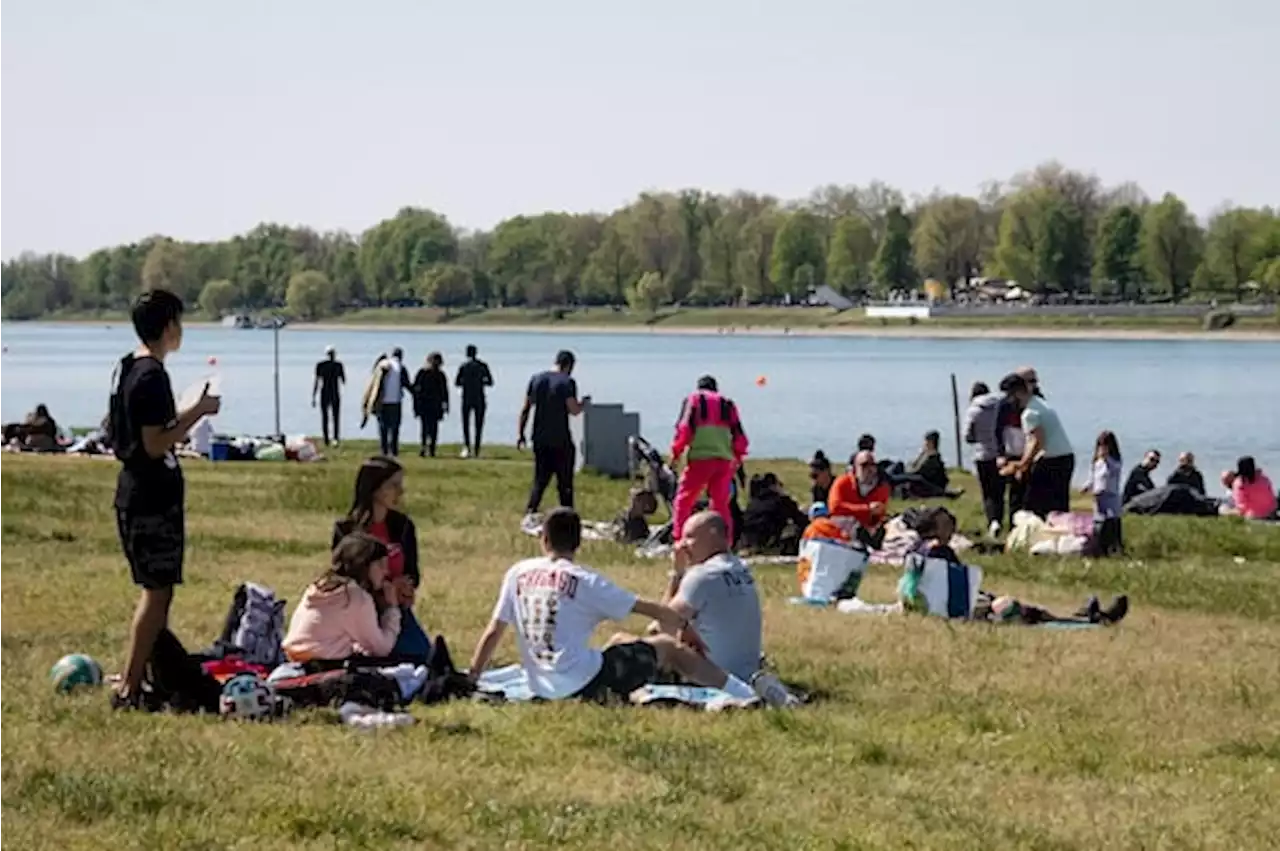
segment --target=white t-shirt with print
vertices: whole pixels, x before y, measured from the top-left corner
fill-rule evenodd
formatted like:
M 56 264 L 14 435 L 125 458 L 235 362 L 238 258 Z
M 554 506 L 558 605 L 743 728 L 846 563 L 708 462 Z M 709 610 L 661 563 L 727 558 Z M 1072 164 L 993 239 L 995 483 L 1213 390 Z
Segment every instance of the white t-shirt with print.
M 574 696 L 599 673 L 603 663 L 602 651 L 591 647 L 589 641 L 596 627 L 605 620 L 622 620 L 630 614 L 637 599 L 636 595 L 617 586 L 599 574 L 568 561 L 543 557 L 520 561 L 507 571 L 492 619 L 514 626 L 521 661 L 533 694 L 544 699 L 560 699 Z

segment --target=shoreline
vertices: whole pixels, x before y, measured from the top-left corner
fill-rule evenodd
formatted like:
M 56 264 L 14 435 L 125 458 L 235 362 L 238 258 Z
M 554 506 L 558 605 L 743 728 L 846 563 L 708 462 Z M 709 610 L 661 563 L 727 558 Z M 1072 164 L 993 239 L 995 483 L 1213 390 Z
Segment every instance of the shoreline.
M 1190 329 L 1079 327 L 1039 327 L 1027 325 L 985 326 L 936 325 L 886 326 L 797 327 L 753 326 L 748 327 L 613 325 L 564 324 L 553 325 L 357 322 L 323 322 L 287 324 L 282 331 L 315 333 L 424 331 L 455 334 L 464 333 L 583 334 L 595 335 L 604 334 L 651 336 L 881 338 L 967 340 L 972 339 L 1085 341 L 1090 340 L 1134 341 L 1179 341 L 1280 342 L 1280 329 L 1240 329 L 1217 331 Z M 101 324 L 108 327 L 128 324 L 121 320 L 36 320 L 26 324 L 72 327 Z M 187 327 L 222 327 L 220 323 L 193 321 Z

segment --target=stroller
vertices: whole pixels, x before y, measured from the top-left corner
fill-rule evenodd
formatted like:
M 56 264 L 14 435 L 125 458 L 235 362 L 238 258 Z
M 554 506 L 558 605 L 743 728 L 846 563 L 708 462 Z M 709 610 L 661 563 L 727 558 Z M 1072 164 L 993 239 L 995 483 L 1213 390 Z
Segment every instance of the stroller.
M 642 437 L 633 436 L 628 439 L 630 454 L 629 464 L 631 481 L 651 492 L 665 504 L 669 518 L 667 523 L 655 530 L 641 546 L 641 550 L 662 545 L 670 545 L 673 541 L 674 502 L 679 482 L 678 474 L 664 461 L 660 452 Z M 739 467 L 731 503 L 734 515 L 735 541 L 743 526 L 743 520 L 737 494 L 745 486 L 746 476 L 744 468 Z M 698 510 L 704 509 L 706 505 L 704 500 L 698 505 Z

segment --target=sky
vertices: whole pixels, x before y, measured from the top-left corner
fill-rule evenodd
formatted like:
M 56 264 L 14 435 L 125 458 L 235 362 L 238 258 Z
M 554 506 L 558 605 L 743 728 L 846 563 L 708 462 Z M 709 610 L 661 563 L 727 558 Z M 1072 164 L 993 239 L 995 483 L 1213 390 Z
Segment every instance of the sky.
M 1134 180 L 1154 197 L 1173 190 L 1203 217 L 1223 204 L 1280 205 L 1280 4 L 1271 0 L 1075 0 L 901 0 L 897 2 L 708 0 L 433 2 L 429 0 L 220 0 L 216 3 L 68 0 L 5 0 L 0 23 L 1 254 L 57 250 L 77 255 L 157 233 L 194 241 L 225 238 L 266 221 L 359 232 L 406 205 L 432 207 L 463 228 L 485 228 L 518 213 L 610 211 L 647 189 L 751 190 L 794 199 L 821 185 L 884 181 L 911 193 L 968 192 L 1052 158 L 1113 183 Z

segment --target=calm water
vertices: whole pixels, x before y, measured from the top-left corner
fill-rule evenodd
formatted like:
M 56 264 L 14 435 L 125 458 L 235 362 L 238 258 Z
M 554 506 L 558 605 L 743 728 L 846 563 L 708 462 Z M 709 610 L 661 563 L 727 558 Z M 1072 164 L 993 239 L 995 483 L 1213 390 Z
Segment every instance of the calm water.
M 314 365 L 326 344 L 335 344 L 351 380 L 343 412 L 344 432 L 355 436 L 359 392 L 377 353 L 399 344 L 414 369 L 431 349 L 441 351 L 452 374 L 467 343 L 476 343 L 495 373 L 496 385 L 490 397 L 487 432 L 490 443 L 514 443 L 517 414 L 529 374 L 549 364 L 557 348 L 577 352 L 579 390 L 600 402 L 619 402 L 640 413 L 644 434 L 665 446 L 682 397 L 700 374 L 711 372 L 740 405 L 754 456 L 806 457 L 820 446 L 833 458 L 847 457 L 859 432 L 877 435 L 882 457 L 913 456 L 923 432 L 933 427 L 943 432 L 945 455 L 954 458 L 949 375 L 955 371 L 963 394 L 974 379 L 994 383 L 1023 362 L 1037 366 L 1047 395 L 1061 414 L 1078 453 L 1086 453 L 1100 428 L 1114 428 L 1130 464 L 1148 446 L 1159 447 L 1168 456 L 1186 448 L 1197 452 L 1201 468 L 1215 476 L 1241 453 L 1253 453 L 1263 466 L 1280 473 L 1280 342 L 925 340 L 858 338 L 452 332 L 392 328 L 378 331 L 315 331 L 286 329 L 280 333 L 281 423 L 287 433 L 318 432 L 318 417 L 309 404 Z M 114 361 L 134 344 L 129 327 L 4 324 L 0 396 L 4 422 L 19 419 L 39 401 L 47 404 L 60 424 L 88 426 L 101 420 Z M 219 431 L 265 434 L 274 430 L 271 332 L 193 327 L 169 365 L 179 392 L 210 374 L 209 358 L 215 356 L 224 395 Z M 458 418 L 452 414 L 442 425 L 442 440 L 460 441 Z M 409 422 L 403 436 L 416 439 L 417 423 Z M 377 437 L 372 424 L 360 436 Z

